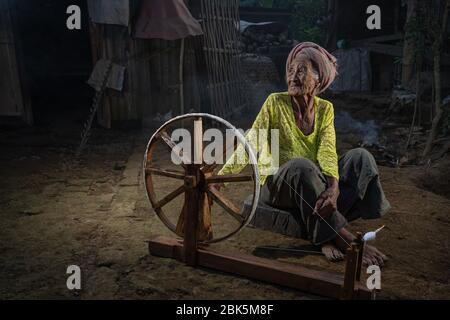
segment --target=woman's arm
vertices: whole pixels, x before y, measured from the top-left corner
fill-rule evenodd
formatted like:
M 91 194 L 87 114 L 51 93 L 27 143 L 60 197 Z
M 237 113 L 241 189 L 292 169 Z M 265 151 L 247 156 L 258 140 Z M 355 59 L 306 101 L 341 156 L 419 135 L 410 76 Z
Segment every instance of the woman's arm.
M 317 154 L 317 160 L 322 173 L 326 176 L 336 178 L 334 179 L 339 180 L 338 162 L 338 158 L 336 148 L 336 136 L 334 124 L 334 112 L 333 105 L 328 102 L 324 102 L 327 103 L 326 109 L 324 113 L 323 118 L 321 125 L 320 132 Z
M 330 216 L 333 212 L 337 210 L 337 201 L 339 194 L 339 186 L 338 181 L 339 177 L 338 164 L 338 159 L 336 149 L 336 137 L 334 125 L 334 112 L 332 104 L 330 102 L 324 115 L 323 125 L 321 130 L 318 150 L 317 159 L 322 172 L 327 179 L 327 188 L 319 197 L 316 203 L 315 212 L 324 218 Z

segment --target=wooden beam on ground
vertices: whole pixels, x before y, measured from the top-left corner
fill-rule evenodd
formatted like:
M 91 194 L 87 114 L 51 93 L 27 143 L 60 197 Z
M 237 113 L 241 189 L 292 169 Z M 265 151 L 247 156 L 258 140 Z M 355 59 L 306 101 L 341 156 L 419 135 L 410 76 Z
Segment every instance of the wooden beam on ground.
M 385 35 L 362 39 L 351 41 L 351 46 L 356 46 L 363 45 L 369 43 L 387 42 L 388 41 L 402 40 L 403 38 L 403 34 L 401 33 L 397 33 L 395 34 Z
M 400 46 L 384 44 L 376 43 L 368 43 L 364 45 L 361 46 L 365 47 L 372 52 L 373 52 L 394 56 L 401 57 L 403 54 L 403 48 Z
M 300 266 L 295 266 L 280 262 L 257 257 L 239 252 L 228 252 L 216 251 L 208 247 L 199 246 L 197 253 L 197 265 L 221 271 L 240 275 L 246 277 L 271 283 L 296 289 L 316 295 L 338 299 L 341 297 L 341 292 L 344 280 L 342 275 L 329 272 L 313 270 Z M 172 238 L 160 236 L 149 241 L 149 249 L 151 254 L 157 256 L 173 258 L 183 262 L 183 247 L 181 242 Z M 371 292 L 361 284 L 357 282 L 353 298 L 367 300 L 371 299 Z
M 393 56 L 402 57 L 403 55 L 403 49 L 401 46 L 389 44 L 380 43 L 378 42 L 385 41 L 394 40 L 399 35 L 394 35 L 388 36 L 384 36 L 371 38 L 363 40 L 358 40 L 350 42 L 350 47 L 364 47 L 373 52 L 380 53 Z M 442 52 L 441 59 L 441 64 L 444 66 L 450 66 L 450 55 Z M 426 54 L 425 59 L 428 63 L 432 63 L 432 57 Z

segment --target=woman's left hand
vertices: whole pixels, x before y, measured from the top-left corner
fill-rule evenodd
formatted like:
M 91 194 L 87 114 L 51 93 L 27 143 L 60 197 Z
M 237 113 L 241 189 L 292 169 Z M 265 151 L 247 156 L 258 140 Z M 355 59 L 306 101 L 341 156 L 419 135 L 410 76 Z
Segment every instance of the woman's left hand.
M 313 211 L 325 219 L 328 218 L 331 214 L 337 210 L 337 200 L 339 196 L 339 188 L 336 186 L 331 186 L 323 192 L 318 198 L 315 207 Z

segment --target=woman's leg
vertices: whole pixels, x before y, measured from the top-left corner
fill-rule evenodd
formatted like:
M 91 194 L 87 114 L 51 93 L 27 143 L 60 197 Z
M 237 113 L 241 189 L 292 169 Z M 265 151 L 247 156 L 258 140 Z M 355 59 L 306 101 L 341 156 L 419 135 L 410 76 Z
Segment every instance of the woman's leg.
M 338 199 L 338 210 L 350 221 L 360 218 L 367 219 L 375 219 L 380 217 L 389 210 L 390 205 L 385 196 L 380 183 L 379 174 L 376 162 L 373 156 L 366 150 L 362 148 L 357 148 L 349 151 L 339 159 L 339 168 L 340 182 L 339 180 L 340 195 Z
M 268 205 L 291 212 L 301 228 L 301 237 L 310 241 L 316 245 L 321 245 L 334 239 L 337 235 L 337 231 L 343 228 L 347 223 L 346 219 L 337 211 L 325 220 L 312 212 L 318 197 L 327 187 L 326 179 L 315 164 L 309 160 L 304 158 L 298 158 L 290 161 L 281 166 L 277 173 L 273 176 L 269 177 L 267 182 L 261 190 L 261 201 Z
M 350 221 L 360 218 L 367 219 L 375 219 L 380 217 L 389 210 L 390 205 L 385 196 L 380 183 L 378 169 L 374 157 L 366 150 L 362 148 L 357 148 L 349 151 L 339 159 L 339 166 L 340 182 L 339 180 L 340 195 L 338 199 L 338 210 Z M 363 260 L 365 264 L 369 265 L 374 264 L 382 266 L 387 257 L 373 246 L 366 245 Z M 345 239 L 348 243 L 353 240 L 354 236 L 344 228 L 340 232 L 341 237 Z M 347 243 L 339 243 L 342 238 L 336 238 L 338 247 L 345 247 Z

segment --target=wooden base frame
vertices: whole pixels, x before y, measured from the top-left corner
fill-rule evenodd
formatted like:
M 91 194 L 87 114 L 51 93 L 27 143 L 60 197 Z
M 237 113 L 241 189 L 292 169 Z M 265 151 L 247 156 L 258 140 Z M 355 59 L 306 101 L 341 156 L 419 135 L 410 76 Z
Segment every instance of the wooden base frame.
M 150 141 L 145 158 L 144 166 L 145 182 L 150 201 L 156 213 L 166 225 L 182 239 L 178 239 L 167 237 L 157 237 L 149 241 L 149 250 L 152 255 L 176 259 L 191 266 L 200 266 L 251 278 L 296 289 L 325 297 L 340 299 L 372 299 L 372 294 L 360 281 L 364 243 L 360 232 L 357 237 L 347 250 L 345 275 L 322 271 L 317 271 L 302 267 L 237 252 L 216 251 L 212 246 L 213 240 L 210 212 L 211 201 L 218 203 L 228 213 L 241 223 L 240 228 L 226 237 L 231 236 L 241 229 L 246 226 L 252 215 L 245 217 L 241 215 L 240 210 L 232 201 L 211 185 L 216 183 L 254 181 L 254 194 L 252 206 L 252 213 L 254 213 L 259 195 L 259 177 L 255 166 L 253 166 L 253 175 L 229 175 L 219 176 L 212 173 L 214 165 L 205 165 L 202 158 L 202 149 L 203 117 L 215 117 L 210 115 L 198 114 L 176 117 L 171 122 L 190 117 L 194 120 L 194 161 L 190 161 L 191 156 L 181 153 L 167 134 L 164 129 L 168 122 L 156 132 Z M 154 142 L 158 139 L 162 140 L 167 147 L 178 157 L 183 160 L 181 165 L 185 172 L 163 170 L 153 166 L 152 157 Z M 184 184 L 159 201 L 155 197 L 152 179 L 152 175 L 158 175 L 183 180 Z M 162 207 L 183 192 L 186 197 L 179 220 L 176 227 L 169 223 L 163 214 Z M 249 157 L 256 163 L 254 155 L 249 147 L 245 145 Z M 219 238 L 215 243 L 226 238 Z M 228 127 L 234 128 L 227 122 Z
M 336 299 L 360 299 L 367 300 L 372 299 L 372 292 L 360 283 L 355 271 L 358 270 L 358 255 L 355 256 L 352 248 L 348 248 L 351 259 L 347 259 L 346 273 L 344 276 L 340 274 L 330 272 L 313 270 L 303 267 L 262 258 L 238 252 L 232 252 L 216 251 L 210 246 L 204 246 L 199 246 L 196 250 L 196 258 L 193 266 L 199 266 L 263 281 L 296 289 L 320 296 Z M 173 238 L 160 236 L 149 241 L 149 250 L 152 255 L 169 258 L 173 258 L 179 261 L 192 265 L 192 261 L 186 261 L 186 253 L 182 241 Z

